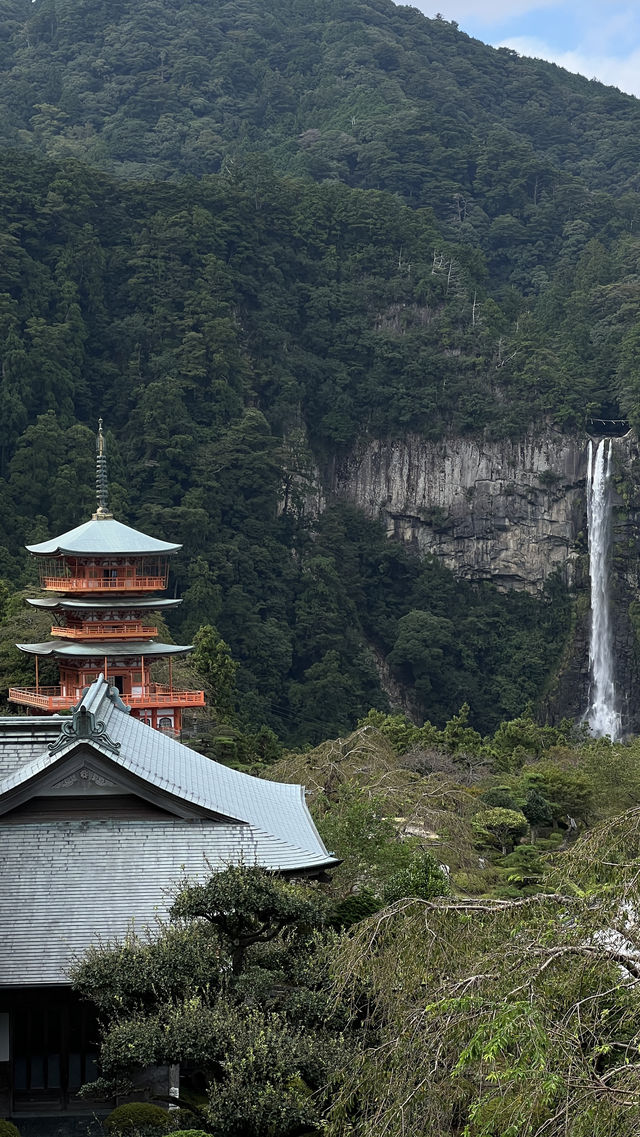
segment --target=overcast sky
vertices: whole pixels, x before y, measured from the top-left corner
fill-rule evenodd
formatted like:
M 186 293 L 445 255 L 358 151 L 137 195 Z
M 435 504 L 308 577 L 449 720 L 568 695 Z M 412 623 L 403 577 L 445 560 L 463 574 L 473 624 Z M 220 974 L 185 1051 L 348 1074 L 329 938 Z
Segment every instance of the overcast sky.
M 446 19 L 457 21 L 463 31 L 494 46 L 508 46 L 523 54 L 549 60 L 589 78 L 596 78 L 640 98 L 640 0 L 533 0 L 408 0 L 431 18 L 439 11 Z

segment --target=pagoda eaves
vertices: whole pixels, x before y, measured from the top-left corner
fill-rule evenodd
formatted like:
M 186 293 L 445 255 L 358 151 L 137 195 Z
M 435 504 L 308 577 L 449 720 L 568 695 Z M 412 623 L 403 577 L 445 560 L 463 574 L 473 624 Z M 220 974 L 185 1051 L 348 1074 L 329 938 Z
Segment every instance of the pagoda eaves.
M 172 657 L 192 651 L 192 645 L 178 645 L 155 642 L 157 626 L 143 623 L 143 610 L 173 607 L 179 599 L 160 599 L 151 595 L 168 587 L 168 560 L 182 545 L 156 539 L 118 521 L 109 513 L 105 442 L 101 423 L 97 440 L 97 476 L 98 508 L 91 520 L 55 538 L 26 547 L 38 559 L 41 585 L 47 591 L 58 593 L 55 597 L 29 599 L 31 606 L 57 612 L 57 622 L 51 629 L 54 640 L 41 643 L 16 645 L 24 652 L 36 657 L 36 688 L 10 688 L 9 700 L 30 707 L 54 712 L 75 705 L 84 691 L 102 670 L 136 716 L 164 731 L 180 732 L 183 707 L 204 706 L 204 692 L 173 689 Z M 52 657 L 60 662 L 60 686 L 41 688 L 38 677 L 38 657 Z M 169 658 L 169 686 L 151 682 L 149 663 L 164 658 Z
M 104 556 L 109 554 L 120 557 L 129 555 L 138 556 L 174 553 L 182 548 L 181 544 L 173 544 L 149 536 L 112 518 L 94 518 L 58 537 L 26 547 L 28 552 L 36 556 L 56 557 L 65 556 Z

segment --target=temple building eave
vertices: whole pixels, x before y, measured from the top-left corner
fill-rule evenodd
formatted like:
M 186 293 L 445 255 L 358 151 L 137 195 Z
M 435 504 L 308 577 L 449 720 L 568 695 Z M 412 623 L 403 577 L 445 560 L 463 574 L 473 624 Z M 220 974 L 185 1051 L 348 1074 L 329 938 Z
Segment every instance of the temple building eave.
M 76 659 L 123 657 L 161 657 L 190 653 L 193 649 L 193 645 L 178 645 L 140 641 L 128 642 L 94 642 L 85 640 L 81 643 L 70 643 L 51 641 L 33 644 L 15 644 L 19 649 L 27 653 L 39 656 L 52 656 L 63 659 Z
M 28 598 L 27 602 L 30 606 L 51 611 L 62 610 L 72 610 L 85 611 L 105 609 L 135 610 L 140 609 L 158 610 L 176 607 L 182 603 L 182 598 L 169 599 L 159 598 L 155 599 L 151 598 L 119 597 L 98 597 L 88 600 L 58 597 L 44 598 Z
M 44 557 L 108 555 L 121 556 L 144 556 L 173 553 L 181 549 L 181 544 L 173 544 L 149 536 L 112 518 L 94 518 L 58 537 L 26 547 L 31 554 Z

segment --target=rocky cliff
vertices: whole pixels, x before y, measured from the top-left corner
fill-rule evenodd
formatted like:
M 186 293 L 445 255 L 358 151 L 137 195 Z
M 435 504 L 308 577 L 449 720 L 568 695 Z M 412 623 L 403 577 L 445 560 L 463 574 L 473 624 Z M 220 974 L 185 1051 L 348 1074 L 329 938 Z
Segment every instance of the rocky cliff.
M 489 441 L 455 438 L 433 442 L 411 435 L 399 441 L 373 440 L 332 465 L 325 480 L 328 495 L 358 505 L 368 516 L 384 518 L 389 535 L 415 547 L 420 554 L 434 553 L 459 576 L 469 579 L 490 579 L 499 586 L 539 591 L 551 573 L 559 570 L 567 584 L 573 584 L 580 543 L 584 541 L 586 453 L 585 440 L 550 432 L 541 437 L 518 441 Z
M 550 430 L 543 435 L 518 441 L 489 441 L 455 438 L 432 442 L 413 435 L 397 441 L 372 440 L 329 466 L 323 479 L 325 497 L 351 502 L 370 516 L 384 519 L 389 536 L 413 546 L 419 554 L 434 553 L 458 575 L 471 580 L 489 579 L 499 587 L 539 592 L 554 572 L 574 591 L 574 617 L 572 631 L 558 675 L 551 677 L 543 709 L 551 721 L 566 716 L 578 719 L 585 713 L 589 697 L 589 635 L 590 613 L 586 520 L 587 438 L 569 437 Z M 616 658 L 616 685 L 625 731 L 640 732 L 640 452 L 634 435 L 613 439 L 611 587 L 613 632 Z

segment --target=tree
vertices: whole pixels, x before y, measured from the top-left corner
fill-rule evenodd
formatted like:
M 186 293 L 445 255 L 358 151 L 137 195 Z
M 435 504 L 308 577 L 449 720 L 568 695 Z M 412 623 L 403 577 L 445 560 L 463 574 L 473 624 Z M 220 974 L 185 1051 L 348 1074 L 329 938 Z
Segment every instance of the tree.
M 184 886 L 171 908 L 171 917 L 175 920 L 206 920 L 216 932 L 224 949 L 231 959 L 233 975 L 237 975 L 246 968 L 248 948 L 256 944 L 265 944 L 279 937 L 291 936 L 319 925 L 323 908 L 319 898 L 311 891 L 275 878 L 258 868 L 239 866 L 229 868 L 225 872 L 211 875 L 205 885 L 193 884 Z
M 233 715 L 237 698 L 235 680 L 238 664 L 232 659 L 229 647 L 219 635 L 213 625 L 208 624 L 201 627 L 194 638 L 194 648 L 191 659 L 194 668 L 210 685 L 212 703 L 218 715 L 225 720 Z
M 184 884 L 173 904 L 170 923 L 151 938 L 128 937 L 124 943 L 90 950 L 74 970 L 75 989 L 97 1005 L 103 1025 L 100 1058 L 103 1090 L 126 1087 L 129 1078 L 149 1065 L 180 1063 L 188 1086 L 208 1100 L 203 1112 L 209 1127 L 221 1137 L 260 1137 L 271 1132 L 287 1137 L 318 1131 L 327 1100 L 328 1084 L 345 1058 L 341 1034 L 346 1024 L 344 1011 L 329 997 L 326 934 L 321 931 L 325 906 L 315 888 L 286 882 L 256 867 L 235 866 L 212 876 L 203 884 Z
M 498 841 L 503 855 L 507 854 L 508 850 L 517 840 L 527 832 L 527 820 L 523 813 L 519 811 L 496 806 L 478 812 L 474 819 L 474 827 L 480 837 L 485 831 Z
M 532 843 L 535 842 L 536 831 L 540 826 L 551 825 L 554 819 L 553 814 L 553 809 L 551 805 L 533 785 L 527 794 L 527 798 L 522 808 L 523 813 L 529 823 L 531 830 Z
M 640 813 L 635 809 L 592 832 L 559 858 L 545 881 L 550 892 L 513 900 L 470 899 L 403 901 L 361 923 L 341 945 L 334 962 L 336 990 L 359 1011 L 362 989 L 367 990 L 369 1017 L 361 1033 L 361 1046 L 350 1064 L 334 1106 L 329 1132 L 336 1137 L 344 1133 L 344 1117 L 357 1116 L 357 1132 L 365 1137 L 383 1132 L 393 1137 L 410 1132 L 445 1137 L 457 1132 L 473 1137 L 635 1137 L 640 1123 L 640 1070 L 637 990 L 640 977 L 639 881 Z

